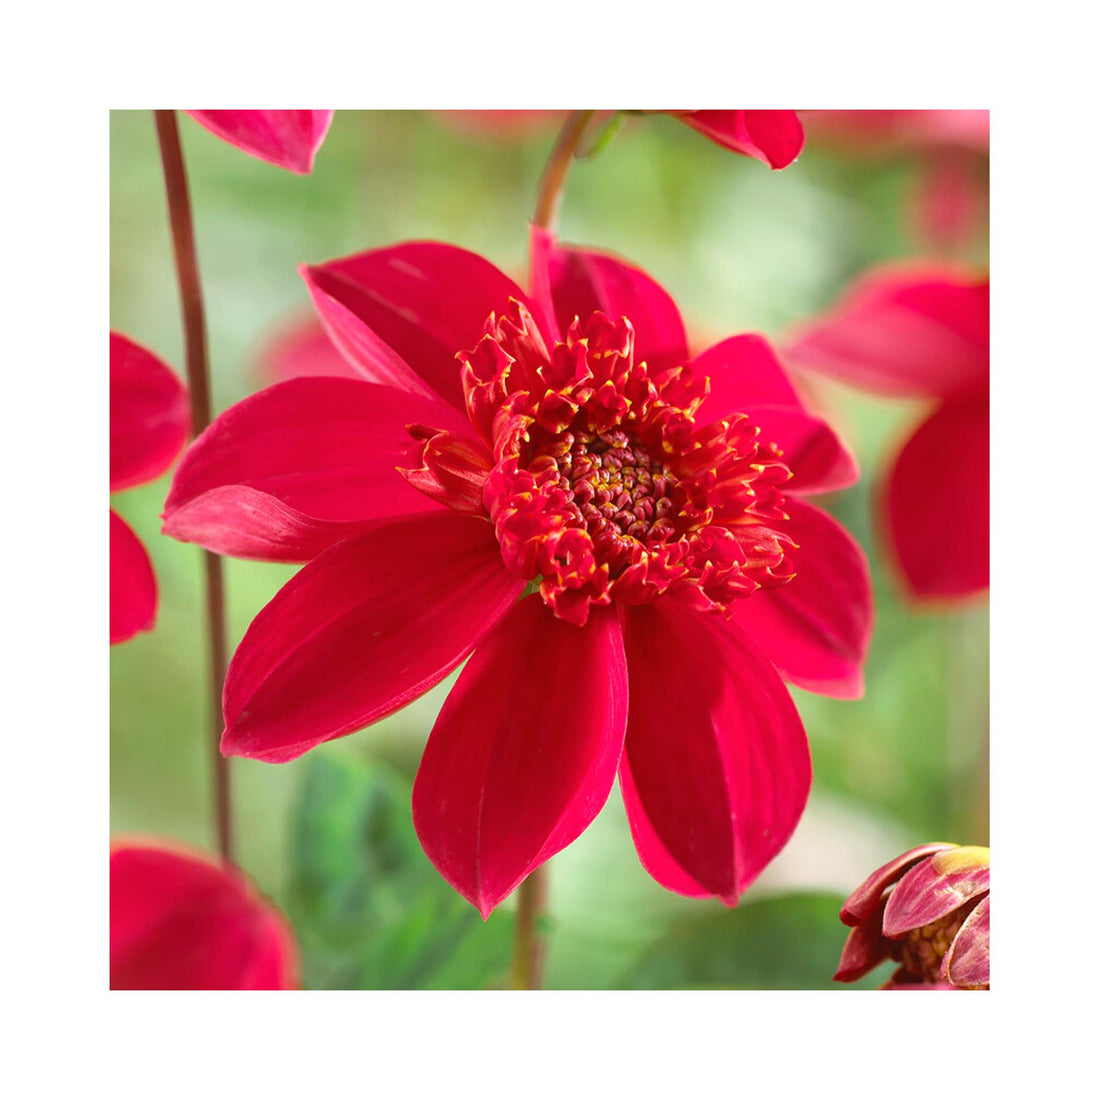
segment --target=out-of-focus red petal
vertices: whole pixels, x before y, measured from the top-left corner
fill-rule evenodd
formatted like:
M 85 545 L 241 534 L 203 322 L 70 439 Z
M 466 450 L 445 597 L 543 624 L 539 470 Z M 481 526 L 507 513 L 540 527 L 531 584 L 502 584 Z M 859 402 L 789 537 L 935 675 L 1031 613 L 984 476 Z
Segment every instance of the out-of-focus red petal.
M 434 515 L 404 519 L 337 544 L 315 558 L 292 578 L 255 617 L 230 663 L 222 699 L 226 726 L 222 739 L 223 753 L 276 762 L 294 759 L 320 742 L 352 733 L 398 709 L 439 682 L 466 657 L 480 638 L 501 618 L 523 589 L 524 582 L 505 571 L 491 524 L 441 508 Z
M 760 442 L 776 444 L 782 452 L 782 458 L 793 474 L 783 491 L 797 493 L 831 492 L 855 483 L 860 473 L 855 459 L 828 424 L 807 412 L 768 341 L 758 334 L 741 334 L 717 344 L 695 358 L 692 365 L 711 380 L 710 392 L 695 416 L 699 426 L 745 413 L 761 430 Z
M 794 161 L 802 150 L 804 143 L 804 132 L 797 113 L 792 110 L 699 110 L 670 112 L 678 118 L 722 147 L 757 159 L 774 169 L 782 169 Z
M 532 305 L 517 285 L 487 260 L 461 248 L 435 242 L 411 242 L 354 255 L 301 269 L 328 335 L 367 380 L 390 384 L 416 392 L 435 392 L 459 410 L 465 408 L 456 353 L 472 349 L 480 339 L 489 313 L 503 313 L 512 297 L 528 306 L 539 323 L 541 310 Z
M 348 362 L 335 346 L 314 314 L 309 314 L 294 320 L 279 330 L 263 348 L 259 357 L 259 369 L 265 384 L 272 384 L 299 377 L 338 377 L 362 379 L 362 374 Z
M 668 598 L 624 612 L 624 635 L 630 678 L 630 709 L 624 757 L 630 769 L 622 788 L 642 864 L 663 885 L 674 890 L 687 879 L 731 905 L 785 844 L 802 813 L 809 790 L 811 771 L 808 743 L 794 704 L 771 664 L 741 629 L 695 613 Z M 681 869 L 679 877 L 661 876 L 670 861 Z M 662 844 L 656 851 L 648 844 L 654 833 Z
M 110 332 L 110 488 L 113 492 L 152 480 L 168 468 L 187 440 L 189 418 L 187 391 L 172 370 L 148 350 L 119 333 Z
M 823 511 L 797 500 L 788 500 L 785 507 L 791 519 L 784 529 L 799 546 L 792 554 L 795 578 L 778 588 L 757 592 L 736 606 L 734 621 L 753 638 L 786 680 L 804 689 L 838 698 L 860 698 L 863 693 L 863 666 L 870 640 L 873 616 L 870 575 L 864 553 L 843 527 Z
M 192 118 L 216 135 L 241 150 L 264 161 L 300 174 L 309 174 L 312 170 L 315 156 L 327 133 L 333 118 L 334 110 L 239 110 L 235 111 L 186 111 Z
M 146 550 L 134 532 L 112 509 L 110 515 L 110 644 L 125 642 L 141 631 L 151 630 L 155 622 L 157 606 L 157 586 L 151 563 Z
M 178 845 L 142 840 L 113 842 L 110 857 L 110 983 L 112 989 L 289 989 L 298 986 L 298 954 L 294 939 L 284 919 L 236 869 L 220 865 L 202 853 Z
M 912 595 L 922 599 L 952 599 L 978 594 L 989 587 L 989 511 L 990 447 L 988 398 L 983 395 L 966 402 L 947 402 L 922 424 L 905 445 L 889 475 L 886 487 L 887 536 Z
M 934 842 L 911 849 L 875 870 L 849 897 L 840 912 L 840 919 L 847 925 L 854 926 L 869 919 L 880 903 L 884 891 L 916 863 L 937 852 L 957 848 L 953 843 Z
M 868 919 L 851 929 L 843 949 L 834 980 L 842 982 L 856 981 L 876 967 L 890 955 L 890 944 L 881 934 L 882 914 L 886 904 L 883 900 Z
M 989 868 L 988 849 L 955 848 L 950 851 L 936 854 L 923 861 L 903 875 L 889 897 L 884 914 L 883 933 L 893 939 L 940 919 L 967 902 L 989 891 Z
M 561 333 L 567 331 L 575 316 L 583 322 L 597 309 L 614 319 L 626 316 L 635 330 L 635 360 L 646 362 L 654 372 L 683 364 L 687 359 L 687 343 L 683 322 L 674 301 L 660 285 L 642 270 L 617 255 L 583 248 L 555 246 L 549 234 L 535 227 L 532 256 L 534 261 L 532 283 L 536 295 L 549 284 L 556 318 Z
M 941 397 L 989 385 L 989 282 L 945 266 L 888 265 L 871 271 L 856 283 L 829 313 L 799 329 L 783 348 L 785 359 L 798 366 L 819 370 L 854 386 L 893 396 Z
M 405 426 L 424 423 L 468 432 L 468 423 L 438 398 L 420 398 L 399 390 L 354 379 L 302 378 L 280 383 L 242 401 L 223 412 L 191 446 L 176 471 L 165 507 L 164 533 L 227 555 L 271 561 L 307 561 L 330 544 L 355 534 L 379 520 L 437 511 L 440 506 L 411 486 L 396 470 L 405 463 L 413 442 Z
M 607 800 L 622 750 L 627 710 L 627 679 L 620 627 L 614 609 L 595 609 L 582 629 L 554 617 L 539 597 L 522 600 L 483 640 L 446 701 L 426 747 L 413 790 L 413 820 L 424 850 L 443 876 L 485 916 L 533 870 L 572 841 L 586 828 Z
M 942 962 L 941 976 L 957 986 L 970 987 L 988 986 L 990 982 L 990 896 L 986 895 L 978 904 L 965 920 L 951 944 Z
M 800 114 L 815 146 L 819 143 L 834 143 L 877 154 L 954 147 L 987 153 L 989 146 L 989 110 L 899 110 L 868 109 L 864 110 L 808 110 Z

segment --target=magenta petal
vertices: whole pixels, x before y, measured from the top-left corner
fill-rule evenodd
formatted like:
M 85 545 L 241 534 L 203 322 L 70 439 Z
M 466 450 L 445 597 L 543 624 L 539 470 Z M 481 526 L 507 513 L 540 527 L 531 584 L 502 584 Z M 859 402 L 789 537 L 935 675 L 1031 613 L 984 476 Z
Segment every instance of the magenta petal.
M 943 959 L 941 975 L 956 986 L 971 987 L 989 986 L 990 982 L 990 897 L 986 896 L 980 901 L 961 926 Z
M 890 895 L 885 910 L 883 929 L 885 935 L 895 938 L 940 919 L 972 899 L 989 892 L 990 876 L 988 862 L 969 862 L 963 866 L 948 865 L 943 870 L 933 855 L 911 869 L 902 877 Z M 953 857 L 964 849 L 957 849 L 946 856 Z
M 299 174 L 310 174 L 315 156 L 327 133 L 333 118 L 334 110 L 238 110 L 234 111 L 186 111 L 192 118 L 219 137 L 252 156 Z
M 546 278 L 550 285 L 556 319 L 561 332 L 566 332 L 575 317 L 585 322 L 592 312 L 600 310 L 613 319 L 627 317 L 635 330 L 635 360 L 645 360 L 653 372 L 681 365 L 687 358 L 687 343 L 683 323 L 674 301 L 660 285 L 641 269 L 613 254 L 572 247 L 550 247 L 544 237 L 532 255 L 546 264 Z M 536 270 L 532 283 L 538 291 L 543 277 Z
M 436 514 L 401 520 L 330 547 L 298 572 L 255 617 L 229 665 L 222 701 L 226 724 L 222 740 L 223 753 L 277 762 L 293 759 L 323 741 L 351 733 L 395 711 L 439 682 L 467 656 L 475 644 L 504 614 L 522 590 L 525 582 L 505 572 L 492 527 L 485 521 L 441 509 Z
M 354 255 L 301 269 L 321 318 L 332 340 L 368 380 L 386 383 L 416 392 L 434 392 L 459 410 L 465 409 L 456 354 L 473 348 L 481 337 L 490 312 L 503 313 L 511 297 L 529 306 L 538 322 L 540 314 L 514 282 L 481 256 L 456 247 L 434 242 L 413 242 Z
M 405 427 L 416 422 L 468 432 L 468 423 L 442 402 L 354 379 L 299 378 L 273 386 L 229 408 L 192 444 L 176 471 L 164 511 L 164 533 L 231 556 L 278 561 L 306 561 L 337 540 L 351 536 L 378 520 L 437 511 L 439 506 L 410 485 L 396 470 L 405 463 L 413 442 Z
M 129 526 L 111 509 L 110 516 L 110 644 L 125 642 L 141 631 L 151 630 L 154 626 L 157 607 L 157 587 L 151 563 L 145 548 Z
M 179 846 L 138 841 L 112 844 L 110 859 L 110 988 L 115 989 L 286 989 L 298 986 L 298 955 L 292 935 L 281 915 L 257 893 L 240 872 L 218 864 L 202 853 Z
M 596 609 L 582 629 L 554 617 L 537 596 L 522 600 L 481 643 L 445 703 L 427 745 L 413 789 L 413 820 L 424 850 L 442 875 L 485 916 L 535 868 L 575 839 L 606 803 L 621 754 L 627 713 L 627 677 L 619 623 L 614 610 Z
M 840 913 L 840 919 L 846 924 L 854 926 L 869 919 L 879 905 L 886 888 L 895 882 L 914 864 L 937 852 L 955 848 L 952 843 L 936 842 L 917 847 L 904 853 L 875 870 L 848 898 Z
M 820 370 L 854 386 L 893 396 L 941 397 L 989 384 L 989 285 L 948 268 L 910 265 L 883 267 L 862 278 L 830 313 L 802 328 L 785 347 L 785 358 L 796 365 Z
M 278 331 L 262 350 L 259 357 L 259 370 L 266 384 L 272 384 L 299 377 L 340 377 L 362 379 L 362 374 L 347 361 L 335 346 L 314 314 L 310 313 L 293 321 Z
M 660 873 L 672 861 L 691 882 L 731 905 L 787 841 L 801 815 L 809 791 L 811 768 L 807 738 L 790 696 L 769 661 L 739 628 L 689 611 L 670 598 L 624 613 L 624 635 L 630 678 L 630 710 L 624 757 L 630 769 L 622 788 L 642 864 L 664 885 L 677 890 L 676 883 Z M 661 841 L 659 850 L 648 843 L 654 835 Z
M 110 487 L 113 492 L 152 480 L 169 467 L 187 440 L 189 418 L 187 391 L 172 370 L 148 350 L 120 334 L 112 332 L 110 336 Z
M 794 161 L 802 150 L 804 143 L 803 127 L 796 112 L 791 110 L 699 110 L 671 112 L 685 123 L 723 147 L 761 161 L 773 169 L 782 169 Z
M 756 593 L 737 604 L 733 620 L 754 639 L 785 679 L 803 689 L 839 698 L 859 698 L 863 692 L 863 667 L 871 635 L 873 613 L 870 576 L 864 553 L 843 527 L 823 511 L 795 499 L 785 503 L 791 521 L 783 528 L 799 546 L 792 554 L 796 576 L 784 586 Z
M 844 946 L 834 977 L 834 981 L 847 982 L 856 981 L 876 967 L 890 955 L 888 945 L 881 932 L 882 911 L 886 902 L 881 902 L 877 911 L 850 931 Z
M 983 395 L 966 402 L 947 402 L 919 427 L 902 450 L 888 479 L 886 508 L 889 527 L 889 539 L 912 594 L 922 599 L 959 598 L 986 591 L 989 585 L 989 519 L 990 447 L 988 398 Z

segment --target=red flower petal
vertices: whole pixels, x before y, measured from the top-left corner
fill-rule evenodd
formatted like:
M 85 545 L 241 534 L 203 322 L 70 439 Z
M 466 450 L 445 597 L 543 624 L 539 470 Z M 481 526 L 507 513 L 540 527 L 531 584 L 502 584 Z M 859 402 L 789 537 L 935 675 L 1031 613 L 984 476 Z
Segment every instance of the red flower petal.
M 439 682 L 467 656 L 475 644 L 504 614 L 521 592 L 525 582 L 504 571 L 493 529 L 487 522 L 441 509 L 436 514 L 399 521 L 332 546 L 299 571 L 255 617 L 229 665 L 223 698 L 226 727 L 222 740 L 223 753 L 276 762 L 291 760 L 323 741 L 349 734 L 395 711 Z
M 881 934 L 882 912 L 885 906 L 884 900 L 870 917 L 850 930 L 833 980 L 843 982 L 852 982 L 867 974 L 890 955 L 889 944 Z
M 514 282 L 481 256 L 456 247 L 434 242 L 413 242 L 353 255 L 301 270 L 330 338 L 368 380 L 385 383 L 419 393 L 434 392 L 462 411 L 465 407 L 456 353 L 472 349 L 481 337 L 488 314 L 504 312 L 511 297 L 531 307 L 537 322 L 541 315 Z
M 362 374 L 346 360 L 332 342 L 313 313 L 296 319 L 278 331 L 262 350 L 259 357 L 260 372 L 266 385 L 300 377 L 340 377 L 362 379 Z
M 944 396 L 989 384 L 989 285 L 947 267 L 888 265 L 873 271 L 860 280 L 830 313 L 801 329 L 785 348 L 785 358 L 798 365 L 820 370 L 852 385 L 893 396 Z
M 181 846 L 154 846 L 149 842 L 113 843 L 110 858 L 110 984 L 112 989 L 286 989 L 298 986 L 298 954 L 291 932 L 281 915 L 260 896 L 241 873 Z
M 970 900 L 989 891 L 989 866 L 988 853 L 985 849 L 954 848 L 949 851 L 931 856 L 904 874 L 890 895 L 885 910 L 883 929 L 885 935 L 895 938 L 942 918 Z
M 870 575 L 864 553 L 843 527 L 823 511 L 796 500 L 788 500 L 785 506 L 791 519 L 784 529 L 799 547 L 793 554 L 795 578 L 779 588 L 760 591 L 737 604 L 734 621 L 751 636 L 787 680 L 803 689 L 839 698 L 860 698 L 863 693 L 863 667 L 870 639 L 873 615 Z
M 982 592 L 989 587 L 989 507 L 990 451 L 988 398 L 983 395 L 967 401 L 945 403 L 910 438 L 898 458 L 888 480 L 886 510 L 890 541 L 912 594 L 921 598 L 959 598 Z
M 219 137 L 252 156 L 299 174 L 310 174 L 315 156 L 328 131 L 334 112 L 329 110 L 239 110 L 235 111 L 186 111 L 192 118 Z
M 693 367 L 710 378 L 711 390 L 695 417 L 700 426 L 743 413 L 761 429 L 761 441 L 779 446 L 784 463 L 792 470 L 792 479 L 783 489 L 793 493 L 816 493 L 836 490 L 856 483 L 859 473 L 856 461 L 828 424 L 807 412 L 766 338 L 756 334 L 742 334 L 723 341 L 694 358 Z
M 165 507 L 164 534 L 233 556 L 274 561 L 307 561 L 331 543 L 362 531 L 366 525 L 398 516 L 434 512 L 440 507 L 413 487 L 396 470 L 405 463 L 413 442 L 405 426 L 421 422 L 468 432 L 468 423 L 438 399 L 423 399 L 392 388 L 352 379 L 302 378 L 275 385 L 240 402 L 222 413 L 189 449 L 176 472 Z
M 878 906 L 886 888 L 895 882 L 914 864 L 937 852 L 958 847 L 950 843 L 936 842 L 911 849 L 875 870 L 848 898 L 840 913 L 840 918 L 845 924 L 854 926 L 869 919 Z
M 565 332 L 575 317 L 585 321 L 593 311 L 600 310 L 615 320 L 625 315 L 635 330 L 635 360 L 646 360 L 651 370 L 658 371 L 679 365 L 687 361 L 687 343 L 683 323 L 675 303 L 665 290 L 645 272 L 616 255 L 587 249 L 556 246 L 550 234 L 534 226 L 532 246 L 533 267 L 532 282 L 536 295 L 546 284 L 550 287 L 556 319 L 561 332 Z
M 555 618 L 537 596 L 521 601 L 480 645 L 446 701 L 426 747 L 413 790 L 413 819 L 424 850 L 444 877 L 485 916 L 533 870 L 572 841 L 586 828 L 607 800 L 621 753 L 627 713 L 627 682 L 620 627 L 614 610 L 596 609 L 583 629 Z
M 644 867 L 667 888 L 676 889 L 684 876 L 731 905 L 785 844 L 800 817 L 808 795 L 811 772 L 808 743 L 794 704 L 771 664 L 739 628 L 693 613 L 667 598 L 624 614 L 624 635 L 630 678 L 630 710 L 624 757 L 630 768 L 622 787 L 636 845 Z M 661 874 L 671 860 L 682 872 L 678 880 Z M 662 845 L 655 851 L 649 842 L 655 833 Z
M 941 976 L 957 986 L 970 987 L 988 986 L 990 982 L 990 896 L 985 896 L 965 920 L 948 949 L 942 963 Z
M 151 630 L 154 626 L 157 607 L 157 587 L 151 563 L 145 548 L 129 526 L 112 510 L 110 514 L 110 644 L 125 642 L 141 631 Z
M 759 160 L 773 169 L 782 169 L 794 161 L 802 150 L 804 143 L 803 127 L 796 112 L 791 110 L 704 110 L 671 112 L 682 121 L 723 147 Z
M 119 333 L 111 332 L 110 340 L 110 487 L 113 492 L 152 480 L 169 467 L 185 443 L 188 432 L 189 418 L 187 391 L 172 370 L 149 351 Z

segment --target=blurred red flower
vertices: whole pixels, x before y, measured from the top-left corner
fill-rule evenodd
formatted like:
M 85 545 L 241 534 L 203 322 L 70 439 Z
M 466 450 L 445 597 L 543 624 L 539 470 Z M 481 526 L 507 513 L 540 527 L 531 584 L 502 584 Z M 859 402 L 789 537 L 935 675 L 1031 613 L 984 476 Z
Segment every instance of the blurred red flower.
M 115 492 L 153 480 L 169 467 L 187 439 L 189 420 L 187 391 L 172 371 L 152 353 L 119 333 L 110 333 L 110 491 Z M 157 605 L 156 581 L 147 552 L 130 527 L 112 509 L 110 519 L 110 644 L 126 641 L 139 632 L 153 629 Z
M 675 303 L 647 274 L 611 255 L 560 246 L 536 232 L 531 295 L 474 253 L 434 242 L 397 245 L 303 270 L 327 332 L 362 379 L 296 377 L 229 408 L 196 442 L 179 469 L 166 505 L 164 532 L 224 554 L 261 560 L 309 562 L 257 616 L 233 658 L 225 684 L 223 752 L 280 763 L 378 720 L 438 683 L 475 649 L 433 728 L 414 787 L 413 818 L 424 849 L 446 879 L 486 915 L 531 871 L 578 836 L 605 804 L 618 769 L 636 845 L 649 873 L 671 890 L 733 902 L 785 843 L 802 813 L 811 778 L 807 738 L 780 675 L 807 689 L 846 698 L 858 697 L 872 614 L 863 553 L 837 523 L 802 498 L 855 481 L 855 463 L 826 424 L 806 412 L 763 337 L 735 336 L 690 361 Z
M 310 174 L 315 156 L 327 133 L 334 114 L 334 110 L 239 110 L 235 111 L 186 111 L 191 117 L 220 138 L 254 157 L 299 174 Z
M 835 980 L 843 982 L 855 981 L 890 957 L 900 964 L 881 989 L 989 989 L 990 910 L 988 848 L 935 843 L 912 849 L 875 871 L 848 899 L 840 913 L 841 920 L 852 928 L 842 953 Z
M 263 899 L 237 868 L 216 863 L 211 856 L 168 842 L 139 839 L 112 843 L 110 861 L 110 989 L 207 990 L 240 989 L 289 989 L 298 987 L 298 954 L 292 933 L 280 913 Z
M 830 312 L 800 329 L 786 346 L 786 357 L 792 364 L 815 369 L 856 386 L 890 396 L 921 397 L 935 402 L 930 414 L 907 441 L 887 475 L 882 516 L 887 540 L 912 595 L 919 599 L 955 599 L 982 593 L 989 586 L 989 281 L 944 267 L 903 265 L 878 268 L 862 277 Z

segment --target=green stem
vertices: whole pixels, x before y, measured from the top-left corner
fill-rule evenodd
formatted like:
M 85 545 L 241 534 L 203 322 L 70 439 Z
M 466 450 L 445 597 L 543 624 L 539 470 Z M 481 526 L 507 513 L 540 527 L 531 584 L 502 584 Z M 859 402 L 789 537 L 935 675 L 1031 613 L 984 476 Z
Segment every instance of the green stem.
M 594 113 L 592 110 L 570 112 L 563 124 L 543 172 L 535 202 L 533 221 L 536 226 L 547 229 L 552 229 L 557 217 L 566 178 L 585 130 Z

